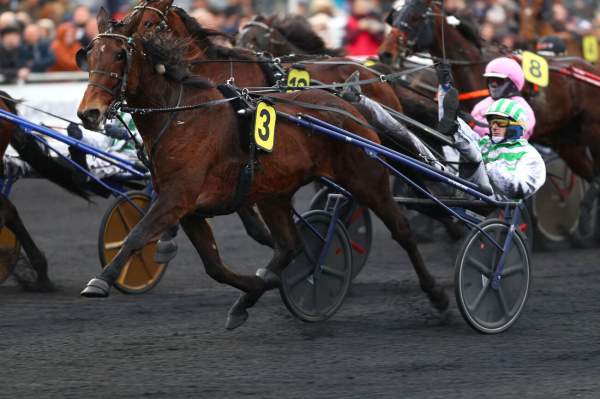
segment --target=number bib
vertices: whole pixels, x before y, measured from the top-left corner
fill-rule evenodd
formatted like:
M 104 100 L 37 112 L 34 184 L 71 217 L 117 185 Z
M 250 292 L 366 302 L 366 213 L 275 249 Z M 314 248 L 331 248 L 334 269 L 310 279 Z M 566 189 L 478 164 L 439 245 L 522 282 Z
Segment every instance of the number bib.
M 583 55 L 585 59 L 589 62 L 594 62 L 598 61 L 599 57 L 598 40 L 594 35 L 588 35 L 583 38 L 582 46 L 583 50 Z
M 374 60 L 372 59 L 368 59 L 364 61 L 363 64 L 364 65 L 367 67 L 371 67 L 377 64 L 378 63 Z
M 291 68 L 287 75 L 287 86 L 292 87 L 303 87 L 310 86 L 310 75 L 308 71 L 299 69 Z M 295 90 L 286 90 L 289 92 L 293 92 Z
M 546 59 L 526 50 L 522 55 L 522 66 L 525 77 L 526 80 L 541 87 L 546 87 L 549 83 L 549 68 Z
M 268 152 L 272 152 L 274 145 L 276 118 L 276 112 L 273 106 L 270 105 L 265 102 L 259 102 L 256 109 L 254 123 L 254 140 L 258 148 Z

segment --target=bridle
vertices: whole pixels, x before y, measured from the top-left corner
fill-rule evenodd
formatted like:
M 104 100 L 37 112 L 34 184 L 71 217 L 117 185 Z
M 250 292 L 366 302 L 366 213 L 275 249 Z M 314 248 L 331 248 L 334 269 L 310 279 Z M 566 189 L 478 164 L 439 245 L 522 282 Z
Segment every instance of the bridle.
M 126 58 L 126 65 L 122 76 L 117 73 L 98 69 L 89 70 L 90 79 L 87 86 L 96 87 L 112 96 L 114 99 L 113 103 L 120 102 L 124 99 L 128 78 L 132 63 L 133 54 L 136 50 L 132 37 L 114 33 L 107 32 L 97 35 L 86 48 L 81 48 L 77 53 L 76 57 L 77 65 L 84 71 L 88 70 L 87 58 L 87 54 L 96 40 L 103 38 L 108 38 L 120 41 Z M 92 80 L 93 75 L 101 75 L 106 76 L 118 82 L 116 86 L 110 88 L 103 84 Z
M 266 24 L 258 21 L 250 21 L 242 27 L 241 32 L 242 37 L 250 28 L 259 28 L 261 34 L 256 34 L 256 41 L 259 47 L 258 51 L 268 51 L 269 45 L 271 38 L 271 34 L 273 33 L 274 29 Z
M 430 23 L 430 19 L 436 15 L 432 10 L 430 6 L 415 0 L 405 3 L 401 9 L 397 11 L 397 15 L 394 19 L 392 26 L 397 28 L 400 32 L 399 38 L 400 44 L 405 46 L 405 48 L 412 50 L 422 37 L 423 34 L 428 33 L 432 34 L 432 32 L 427 32 L 426 28 L 431 31 Z M 410 15 L 415 15 L 415 14 L 420 16 L 421 22 L 414 24 L 410 24 L 406 21 Z

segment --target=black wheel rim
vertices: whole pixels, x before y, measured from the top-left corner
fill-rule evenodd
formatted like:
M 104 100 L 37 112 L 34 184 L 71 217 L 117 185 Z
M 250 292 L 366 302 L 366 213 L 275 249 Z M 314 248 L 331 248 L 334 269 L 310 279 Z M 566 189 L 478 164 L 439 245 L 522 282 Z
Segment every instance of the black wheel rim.
M 528 255 L 521 237 L 515 235 L 505 263 L 504 271 L 499 289 L 493 289 L 489 283 L 492 277 L 493 269 L 500 256 L 500 251 L 479 233 L 472 236 L 461 256 L 461 261 L 458 285 L 459 291 L 459 305 L 468 322 L 479 331 L 488 333 L 499 332 L 509 327 L 518 317 L 523 307 L 527 297 L 529 287 L 530 275 Z M 493 237 L 500 243 L 504 242 L 509 228 L 505 224 L 496 223 L 484 227 L 485 231 Z

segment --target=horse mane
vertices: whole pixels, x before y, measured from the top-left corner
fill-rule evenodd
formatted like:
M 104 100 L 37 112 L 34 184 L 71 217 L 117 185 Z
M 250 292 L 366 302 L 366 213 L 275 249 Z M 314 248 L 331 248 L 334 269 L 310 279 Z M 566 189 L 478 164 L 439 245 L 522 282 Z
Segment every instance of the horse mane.
M 277 30 L 281 34 L 292 44 L 308 54 L 323 54 L 335 56 L 341 55 L 340 51 L 329 49 L 326 47 L 324 42 L 320 36 L 315 32 L 306 18 L 299 15 L 291 15 L 279 16 L 270 17 L 268 23 L 272 28 Z
M 191 85 L 201 89 L 205 89 L 214 87 L 213 83 L 209 80 L 200 76 L 192 76 L 189 69 L 191 59 L 187 56 L 192 39 L 185 39 L 177 38 L 170 34 L 162 33 L 156 33 L 142 37 L 142 43 L 145 51 L 154 65 L 162 64 L 165 68 L 165 76 L 170 79 L 187 85 Z
M 236 47 L 232 48 L 221 46 L 212 42 L 209 37 L 220 36 L 233 40 L 230 35 L 219 31 L 202 27 L 197 20 L 189 15 L 184 9 L 177 7 L 171 7 L 174 11 L 181 19 L 186 29 L 195 41 L 197 45 L 205 51 L 208 58 L 213 59 L 233 58 L 251 61 L 257 59 L 252 51 Z
M 477 48 L 481 49 L 483 46 L 482 40 L 475 25 L 472 21 L 466 19 L 466 18 L 457 16 L 461 23 L 456 27 L 462 36 L 470 42 L 476 45 Z

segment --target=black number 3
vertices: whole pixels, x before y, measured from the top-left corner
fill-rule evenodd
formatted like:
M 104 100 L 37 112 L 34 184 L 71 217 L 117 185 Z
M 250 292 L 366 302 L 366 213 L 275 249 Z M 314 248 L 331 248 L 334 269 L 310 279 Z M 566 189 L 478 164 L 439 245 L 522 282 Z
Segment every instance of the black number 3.
M 271 117 L 269 111 L 266 109 L 262 109 L 260 113 L 260 117 L 263 118 L 263 123 L 262 128 L 261 130 L 260 128 L 258 133 L 260 138 L 264 141 L 268 140 L 270 136 L 270 128 L 269 126 Z

